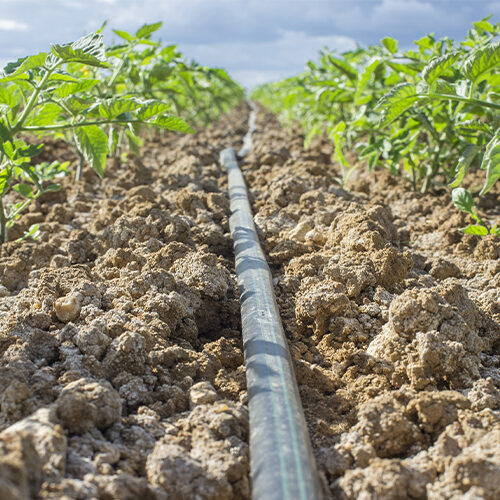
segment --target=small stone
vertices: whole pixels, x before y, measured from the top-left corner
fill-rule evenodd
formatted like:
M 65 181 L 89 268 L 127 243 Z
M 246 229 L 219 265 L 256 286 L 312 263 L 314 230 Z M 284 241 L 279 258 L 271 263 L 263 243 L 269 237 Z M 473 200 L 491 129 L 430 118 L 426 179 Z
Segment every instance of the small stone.
M 10 293 L 8 289 L 3 285 L 0 285 L 0 297 L 5 297 L 10 295 Z
M 73 320 L 77 319 L 80 313 L 82 304 L 83 296 L 79 293 L 72 293 L 58 299 L 54 303 L 54 308 L 57 318 L 62 322 L 66 323 Z
M 190 408 L 194 408 L 196 406 L 204 404 L 211 404 L 215 402 L 217 398 L 217 394 L 215 390 L 212 385 L 208 382 L 203 381 L 193 385 L 190 390 L 189 397 L 190 404 Z

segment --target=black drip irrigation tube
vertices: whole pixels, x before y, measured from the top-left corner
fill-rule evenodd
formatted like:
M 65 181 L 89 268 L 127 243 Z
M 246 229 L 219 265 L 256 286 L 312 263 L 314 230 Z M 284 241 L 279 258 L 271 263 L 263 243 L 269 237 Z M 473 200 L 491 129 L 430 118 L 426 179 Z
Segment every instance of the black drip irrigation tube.
M 252 499 L 257 500 L 313 500 L 323 498 L 322 492 L 291 360 L 274 293 L 271 273 L 257 236 L 244 179 L 238 166 L 233 147 L 221 151 L 221 162 L 227 170 L 231 212 L 230 227 L 234 243 L 236 272 L 240 294 L 243 338 L 250 417 L 250 453 L 252 488 Z M 251 129 L 244 146 L 239 152 L 239 156 L 244 156 L 251 148 Z M 255 109 L 251 109 L 250 129 L 255 128 Z

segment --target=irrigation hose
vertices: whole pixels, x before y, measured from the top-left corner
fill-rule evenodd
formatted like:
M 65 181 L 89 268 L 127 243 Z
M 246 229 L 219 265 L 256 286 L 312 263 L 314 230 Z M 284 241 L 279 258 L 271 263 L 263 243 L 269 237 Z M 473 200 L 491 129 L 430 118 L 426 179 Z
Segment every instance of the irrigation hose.
M 230 227 L 234 243 L 236 272 L 240 294 L 243 338 L 250 417 L 250 454 L 252 485 L 252 498 L 256 500 L 313 500 L 322 498 L 321 485 L 317 471 L 289 351 L 273 289 L 272 276 L 257 236 L 244 179 L 238 166 L 233 147 L 221 151 L 221 163 L 227 168 L 231 212 Z

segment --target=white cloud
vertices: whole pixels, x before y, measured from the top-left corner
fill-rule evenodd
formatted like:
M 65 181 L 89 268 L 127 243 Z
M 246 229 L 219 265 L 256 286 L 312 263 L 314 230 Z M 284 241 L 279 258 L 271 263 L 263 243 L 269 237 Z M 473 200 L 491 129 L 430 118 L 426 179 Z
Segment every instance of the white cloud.
M 28 24 L 25 23 L 7 19 L 0 19 L 0 30 L 5 31 L 25 31 L 29 28 Z
M 318 50 L 325 46 L 341 51 L 351 47 L 354 39 L 364 45 L 376 43 L 386 35 L 392 36 L 400 41 L 400 47 L 409 47 L 413 40 L 433 31 L 438 37 L 446 35 L 461 40 L 473 22 L 489 14 L 494 14 L 492 22 L 498 22 L 494 15 L 500 14 L 500 2 L 491 0 L 121 0 L 50 0 L 0 0 L 3 20 L 0 20 L 0 59 L 13 60 L 21 55 L 46 50 L 50 43 L 68 42 L 100 27 L 104 19 L 110 19 L 104 35 L 108 44 L 114 37 L 110 28 L 134 31 L 143 24 L 161 20 L 165 23 L 157 35 L 166 43 L 177 43 L 188 58 L 198 59 L 201 64 L 222 66 L 247 86 L 293 74 L 302 70 L 306 61 L 315 58 Z M 29 19 L 32 36 L 27 37 L 25 19 Z

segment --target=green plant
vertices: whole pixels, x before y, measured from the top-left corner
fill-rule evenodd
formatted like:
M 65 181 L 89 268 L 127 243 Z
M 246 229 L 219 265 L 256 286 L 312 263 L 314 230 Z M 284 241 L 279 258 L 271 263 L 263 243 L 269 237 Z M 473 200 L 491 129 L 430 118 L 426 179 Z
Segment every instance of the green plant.
M 127 127 L 130 134 L 137 135 L 136 125 L 150 125 L 180 132 L 193 132 L 192 128 L 181 118 L 166 113 L 170 106 L 160 101 L 126 96 L 108 96 L 96 99 L 91 91 L 100 81 L 90 77 L 86 68 L 109 68 L 101 35 L 96 32 L 67 45 L 53 45 L 50 53 L 44 52 L 20 59 L 6 66 L 0 78 L 0 244 L 8 241 L 8 229 L 28 204 L 48 190 L 58 189 L 58 185 L 45 182 L 52 177 L 46 170 L 34 168 L 30 159 L 40 152 L 43 146 L 28 145 L 20 136 L 24 133 L 49 133 L 70 131 L 80 154 L 91 166 L 99 176 L 103 176 L 109 150 L 108 136 L 103 129 L 112 126 Z M 25 200 L 5 205 L 4 199 L 11 189 L 19 194 Z

